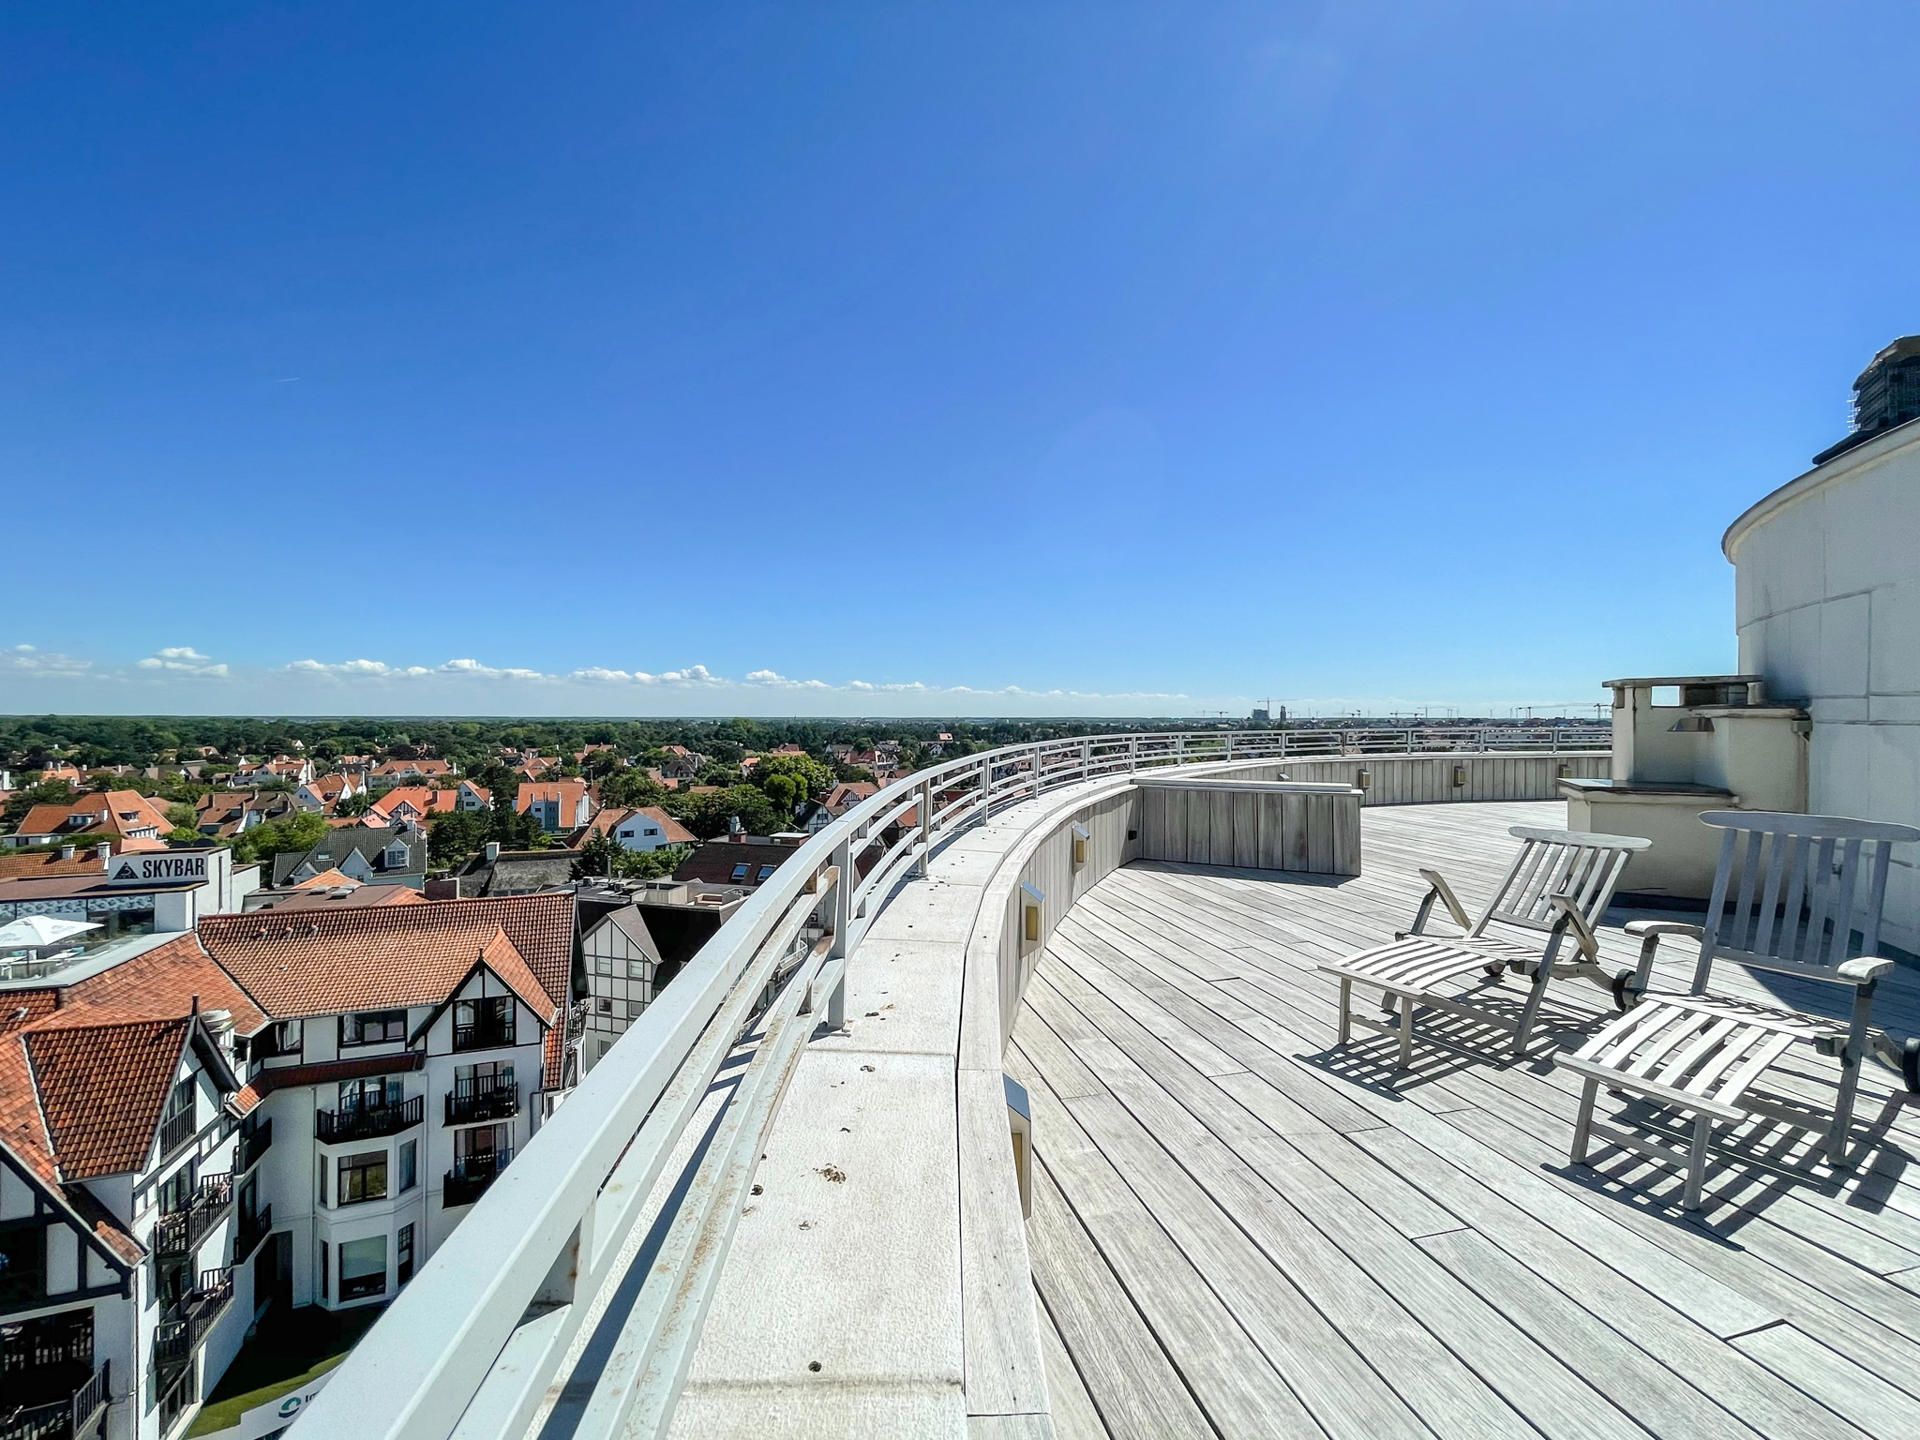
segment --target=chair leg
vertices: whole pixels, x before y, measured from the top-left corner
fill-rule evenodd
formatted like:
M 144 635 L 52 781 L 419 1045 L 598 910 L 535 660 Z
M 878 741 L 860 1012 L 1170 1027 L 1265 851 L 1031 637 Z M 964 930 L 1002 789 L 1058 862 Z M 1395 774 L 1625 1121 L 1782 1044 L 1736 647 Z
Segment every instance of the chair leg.
M 1696 1117 L 1691 1142 L 1689 1146 L 1685 1186 L 1683 1197 L 1683 1209 L 1691 1212 L 1700 1210 L 1708 1148 L 1712 1125 L 1711 1117 L 1703 1114 Z
M 1351 1004 L 1352 980 L 1342 977 L 1340 984 L 1340 1007 L 1338 1027 L 1338 1045 L 1345 1046 L 1350 1042 L 1352 1029 Z
M 1841 1058 L 1842 1076 L 1826 1141 L 1826 1161 L 1832 1168 L 1844 1168 L 1847 1163 L 1851 1116 L 1855 1104 L 1862 1058 L 1858 1044 L 1850 1043 Z
M 1551 967 L 1543 964 L 1533 978 L 1531 987 L 1515 1030 L 1514 1051 L 1517 1056 L 1523 1056 L 1541 1005 L 1547 983 L 1551 976 Z
M 1414 1002 L 1412 996 L 1403 996 L 1401 1000 L 1399 1046 L 1399 1066 L 1404 1069 L 1411 1067 L 1414 1034 L 1413 1023 Z
M 1570 1164 L 1580 1165 L 1585 1163 L 1590 1141 L 1591 1124 L 1599 1087 L 1598 1079 L 1589 1078 L 1585 1082 L 1575 1124 L 1570 1157 Z

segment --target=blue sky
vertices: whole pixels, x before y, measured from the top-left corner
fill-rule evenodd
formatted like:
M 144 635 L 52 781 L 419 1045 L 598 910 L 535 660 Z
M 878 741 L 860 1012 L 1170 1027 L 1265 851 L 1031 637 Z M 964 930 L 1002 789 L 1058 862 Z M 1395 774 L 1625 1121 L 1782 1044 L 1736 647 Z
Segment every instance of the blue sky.
M 0 710 L 549 713 L 1188 713 L 1270 697 L 1309 710 L 1594 700 L 1609 675 L 1732 668 L 1731 571 L 1717 550 L 1724 525 L 1844 431 L 1849 381 L 1881 343 L 1916 328 L 1917 158 L 1903 106 L 1920 19 L 1910 5 L 1340 2 L 1252 6 L 13 5 L 0 14 L 0 464 L 13 577 L 0 613 Z

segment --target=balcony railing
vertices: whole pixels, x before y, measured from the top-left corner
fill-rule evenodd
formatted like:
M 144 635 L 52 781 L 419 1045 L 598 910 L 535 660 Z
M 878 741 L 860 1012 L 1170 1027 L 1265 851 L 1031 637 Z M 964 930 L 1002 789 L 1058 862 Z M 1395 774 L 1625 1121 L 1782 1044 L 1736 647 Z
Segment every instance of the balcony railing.
M 493 1152 L 456 1159 L 455 1166 L 447 1171 L 443 1182 L 442 1203 L 447 1208 L 473 1204 L 491 1186 L 498 1175 L 513 1158 L 512 1147 L 502 1147 Z
M 191 1255 L 214 1225 L 231 1207 L 233 1196 L 233 1179 L 231 1172 L 202 1176 L 187 1205 L 161 1214 L 152 1233 L 155 1253 L 163 1257 Z
M 802 844 L 755 890 L 545 1122 L 520 1163 L 442 1243 L 433 1264 L 409 1285 L 301 1420 L 303 1440 L 438 1440 L 456 1428 L 506 1435 L 527 1429 L 606 1286 L 622 1275 L 627 1239 L 641 1226 L 662 1228 L 651 1270 L 627 1317 L 620 1343 L 635 1363 L 617 1422 L 629 1436 L 664 1433 L 740 1207 L 785 1086 L 816 1023 L 842 1023 L 844 967 L 896 885 L 941 842 L 997 812 L 1061 787 L 1168 766 L 1366 755 L 1499 751 L 1589 754 L 1611 748 L 1610 729 L 1484 728 L 1225 730 L 1110 734 L 1037 741 L 945 761 L 885 787 Z M 701 1156 L 666 1216 L 648 1203 L 696 1114 L 703 1124 Z M 717 1119 L 703 1110 L 712 1082 L 750 1024 L 758 1040 Z M 449 1172 L 445 1203 L 472 1188 Z M 403 1343 L 382 1344 L 381 1328 Z
M 179 1113 L 168 1116 L 162 1123 L 159 1142 L 160 1156 L 163 1161 L 184 1147 L 197 1133 L 197 1117 L 194 1108 L 189 1108 Z
M 509 1119 L 518 1114 L 520 1106 L 518 1087 L 513 1080 L 489 1081 L 483 1084 L 456 1079 L 454 1086 L 444 1097 L 446 1125 Z
M 154 1364 L 166 1376 L 187 1366 L 206 1333 L 225 1311 L 233 1297 L 233 1274 L 230 1266 L 200 1272 L 198 1285 L 163 1315 L 154 1338 Z
M 505 1020 L 490 1019 L 453 1025 L 453 1050 L 460 1051 L 493 1048 L 512 1047 L 517 1043 L 515 1021 L 510 1017 Z
M 253 1215 L 242 1215 L 236 1226 L 236 1235 L 233 1259 L 236 1265 L 250 1259 L 272 1228 L 271 1204 L 267 1204 Z
M 252 1168 L 271 1146 L 273 1137 L 273 1124 L 270 1116 L 250 1129 L 243 1128 L 238 1139 L 238 1157 L 235 1171 L 242 1173 Z
M 358 1105 L 337 1109 L 316 1110 L 316 1137 L 322 1144 L 389 1136 L 421 1123 L 424 1117 L 424 1097 L 417 1096 L 392 1104 Z
M 104 1360 L 75 1386 L 61 1385 L 57 1388 L 65 1392 L 49 1398 L 30 1398 L 43 1392 L 30 1388 L 32 1376 L 17 1376 L 7 1371 L 10 1398 L 0 1402 L 0 1440 L 73 1440 L 84 1435 L 110 1401 L 110 1366 Z

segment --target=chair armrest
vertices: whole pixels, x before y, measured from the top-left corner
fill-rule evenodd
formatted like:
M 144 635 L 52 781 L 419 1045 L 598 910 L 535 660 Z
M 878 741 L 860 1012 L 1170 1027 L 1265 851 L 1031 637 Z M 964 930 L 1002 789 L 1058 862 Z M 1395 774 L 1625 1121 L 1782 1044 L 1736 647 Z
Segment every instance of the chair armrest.
M 1878 957 L 1864 956 L 1844 961 L 1836 969 L 1836 979 L 1858 985 L 1873 983 L 1896 968 L 1893 961 Z
M 1683 935 L 1696 940 L 1704 939 L 1704 927 L 1692 923 L 1664 920 L 1636 920 L 1628 922 L 1623 928 L 1626 935 L 1637 938 L 1656 938 L 1669 935 Z
M 1411 929 L 1405 933 L 1417 935 L 1423 932 L 1436 899 L 1444 905 L 1453 921 L 1463 931 L 1471 931 L 1472 921 L 1445 878 L 1435 870 L 1421 867 L 1417 872 L 1430 888 L 1421 902 Z
M 1633 920 L 1624 925 L 1626 935 L 1642 940 L 1641 951 L 1629 984 L 1630 993 L 1643 995 L 1650 986 L 1655 955 L 1662 936 L 1683 936 L 1704 944 L 1705 934 L 1704 927 L 1693 923 L 1667 920 Z
M 1550 908 L 1558 912 L 1562 919 L 1573 932 L 1579 947 L 1586 955 L 1589 960 L 1597 961 L 1599 957 L 1598 939 L 1572 898 L 1563 894 L 1552 894 L 1548 898 Z

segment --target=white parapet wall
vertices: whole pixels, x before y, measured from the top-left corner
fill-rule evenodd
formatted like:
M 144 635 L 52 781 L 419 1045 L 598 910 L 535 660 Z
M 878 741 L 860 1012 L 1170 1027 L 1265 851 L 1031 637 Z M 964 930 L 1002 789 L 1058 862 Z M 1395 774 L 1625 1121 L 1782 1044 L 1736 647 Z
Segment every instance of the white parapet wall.
M 1457 752 L 1405 755 L 1378 754 L 1359 756 L 1291 758 L 1251 763 L 1232 762 L 1207 768 L 1204 774 L 1349 786 L 1361 789 L 1365 806 L 1465 802 L 1547 800 L 1560 798 L 1557 786 L 1560 779 L 1605 779 L 1611 772 L 1611 751 L 1594 750 L 1562 753 Z

